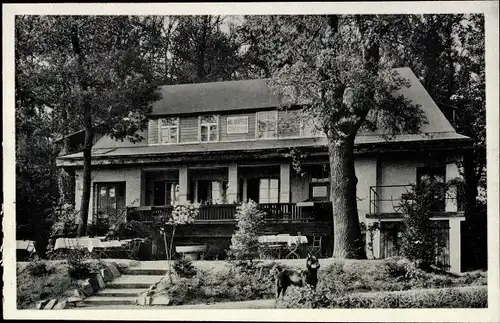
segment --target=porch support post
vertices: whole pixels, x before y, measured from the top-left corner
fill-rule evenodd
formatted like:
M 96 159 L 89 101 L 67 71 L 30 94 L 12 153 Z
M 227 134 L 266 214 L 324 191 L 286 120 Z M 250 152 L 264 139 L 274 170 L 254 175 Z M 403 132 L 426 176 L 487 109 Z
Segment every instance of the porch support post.
M 449 223 L 450 228 L 449 231 L 449 237 L 450 241 L 449 245 L 450 263 L 450 271 L 456 273 L 461 273 L 461 221 L 463 221 L 463 217 L 457 217 L 455 218 L 450 218 Z
M 290 164 L 281 164 L 280 167 L 280 197 L 279 202 L 282 203 L 289 203 L 290 201 Z
M 179 204 L 183 204 L 187 202 L 188 200 L 189 181 L 188 174 L 188 167 L 186 166 L 182 166 L 179 170 Z
M 457 190 L 456 185 L 451 185 L 446 193 L 445 210 L 447 212 L 458 212 Z M 457 177 L 461 177 L 458 166 L 455 161 L 446 165 L 446 180 L 447 182 Z
M 248 198 L 248 194 L 247 190 L 248 186 L 248 180 L 245 176 L 245 178 L 243 178 L 243 188 L 242 195 L 243 193 L 242 200 L 245 202 L 247 202 Z
M 237 203 L 238 201 L 238 168 L 237 164 L 234 164 L 234 163 L 229 165 L 228 170 L 228 179 L 227 198 L 227 202 L 231 204 L 233 203 Z

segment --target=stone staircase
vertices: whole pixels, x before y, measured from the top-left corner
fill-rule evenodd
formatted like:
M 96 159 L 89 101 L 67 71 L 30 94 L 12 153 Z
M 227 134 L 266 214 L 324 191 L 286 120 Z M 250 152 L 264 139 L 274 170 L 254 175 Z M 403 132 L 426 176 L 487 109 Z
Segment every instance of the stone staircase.
M 120 277 L 114 279 L 113 281 L 106 283 L 106 287 L 95 294 L 87 298 L 79 304 L 79 307 L 106 307 L 130 305 L 135 305 L 140 294 L 148 290 L 150 286 L 160 281 L 165 275 L 167 271 L 160 269 L 126 268 Z

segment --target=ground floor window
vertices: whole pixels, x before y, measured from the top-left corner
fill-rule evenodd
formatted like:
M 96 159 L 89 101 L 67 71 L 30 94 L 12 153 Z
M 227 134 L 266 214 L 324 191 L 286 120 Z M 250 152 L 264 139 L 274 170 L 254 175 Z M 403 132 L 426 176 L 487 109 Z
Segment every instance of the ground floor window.
M 125 182 L 109 182 L 105 183 L 94 183 L 94 213 L 96 217 L 103 218 L 116 217 L 120 215 L 125 212 Z
M 176 204 L 179 198 L 178 196 L 179 192 L 179 186 L 178 182 L 166 181 L 155 181 L 153 185 L 153 205 L 157 206 L 172 205 Z

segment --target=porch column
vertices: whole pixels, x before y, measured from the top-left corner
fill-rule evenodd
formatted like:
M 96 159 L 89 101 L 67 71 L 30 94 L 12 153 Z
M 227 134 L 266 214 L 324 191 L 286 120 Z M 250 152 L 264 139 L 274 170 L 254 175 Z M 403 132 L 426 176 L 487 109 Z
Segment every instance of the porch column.
M 280 167 L 280 195 L 279 202 L 282 203 L 289 203 L 290 201 L 290 164 L 281 164 Z
M 235 203 L 238 202 L 238 168 L 237 164 L 234 164 L 234 163 L 229 165 L 228 170 L 228 179 L 227 198 L 227 202 L 231 204 L 231 203 Z
M 182 166 L 179 170 L 179 204 L 183 204 L 187 202 L 188 202 L 189 181 L 188 174 L 188 167 L 186 166 Z
M 458 212 L 457 190 L 456 185 L 451 185 L 446 193 L 445 210 L 447 212 Z M 458 166 L 457 166 L 456 162 L 446 164 L 446 180 L 447 182 L 457 177 L 461 177 Z
M 463 216 L 458 218 L 450 218 L 449 223 L 450 228 L 449 231 L 449 237 L 450 241 L 449 245 L 450 263 L 450 271 L 456 273 L 461 273 L 461 223 L 463 220 Z

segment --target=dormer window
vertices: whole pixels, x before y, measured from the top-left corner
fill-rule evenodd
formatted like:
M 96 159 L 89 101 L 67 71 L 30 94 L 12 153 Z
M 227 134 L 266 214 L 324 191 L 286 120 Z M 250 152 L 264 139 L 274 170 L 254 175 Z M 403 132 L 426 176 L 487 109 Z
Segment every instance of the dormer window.
M 179 118 L 162 118 L 159 121 L 160 130 L 159 128 L 159 142 L 162 144 L 173 144 L 178 143 L 179 139 Z
M 262 112 L 257 112 L 257 138 L 260 139 L 277 138 L 277 111 L 266 111 Z
M 201 116 L 199 120 L 199 141 L 204 142 L 213 142 L 218 141 L 218 115 L 211 115 L 209 116 Z

